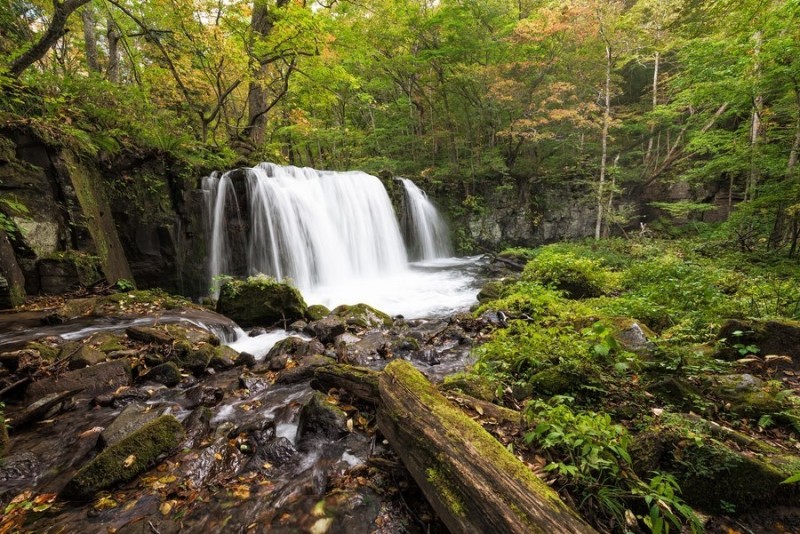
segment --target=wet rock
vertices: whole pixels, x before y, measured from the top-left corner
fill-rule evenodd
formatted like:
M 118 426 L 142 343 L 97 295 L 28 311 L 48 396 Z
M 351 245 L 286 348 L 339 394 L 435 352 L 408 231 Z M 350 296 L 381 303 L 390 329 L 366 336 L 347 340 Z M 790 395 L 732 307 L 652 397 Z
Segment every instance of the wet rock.
M 210 424 L 213 414 L 209 407 L 203 406 L 199 406 L 191 412 L 184 423 L 186 431 L 186 439 L 183 445 L 186 448 L 196 448 L 210 434 Z
M 307 322 L 302 320 L 298 320 L 290 324 L 287 329 L 294 332 L 301 332 L 305 331 L 308 326 Z
M 296 449 L 290 440 L 284 437 L 280 437 L 273 440 L 266 444 L 259 452 L 259 457 L 264 459 L 275 466 L 280 466 L 291 461 L 297 453 Z
M 269 387 L 269 383 L 262 378 L 247 374 L 239 377 L 239 386 L 244 389 L 248 390 L 254 393 L 261 391 Z
M 132 350 L 123 350 L 115 351 L 108 353 L 108 358 L 112 360 L 127 358 L 134 358 L 139 356 L 139 351 L 131 349 Z
M 164 409 L 150 409 L 146 406 L 142 404 L 130 404 L 100 433 L 100 441 L 103 447 L 107 447 L 115 445 L 132 433 L 147 424 L 156 419 L 164 413 Z
M 108 447 L 75 474 L 62 491 L 61 495 L 66 498 L 77 500 L 88 500 L 99 491 L 132 479 L 153 465 L 164 455 L 172 451 L 186 437 L 183 428 L 176 418 L 170 415 L 164 415 L 134 432 L 115 445 Z
M 287 365 L 289 359 L 289 355 L 285 353 L 276 354 L 271 357 L 267 359 L 267 366 L 270 371 L 279 371 L 284 369 Z
M 335 316 L 328 316 L 324 318 L 308 324 L 308 328 L 319 340 L 323 344 L 333 343 L 336 337 L 344 333 L 346 329 L 346 323 L 342 318 Z
M 267 330 L 263 327 L 253 327 L 248 334 L 249 337 L 259 337 L 257 336 L 263 335 L 267 333 Z
M 271 325 L 281 322 L 292 322 L 304 318 L 307 306 L 300 292 L 294 286 L 264 276 L 250 278 L 246 280 L 235 280 L 227 282 L 222 286 L 217 306 L 218 312 L 232 319 L 242 326 Z
M 174 337 L 165 330 L 151 327 L 135 326 L 131 326 L 126 329 L 126 335 L 131 339 L 144 343 L 160 344 L 160 345 L 173 343 Z
M 147 373 L 140 376 L 139 380 L 143 381 L 150 380 L 164 385 L 168 387 L 173 387 L 180 383 L 181 379 L 181 373 L 176 363 L 172 361 L 160 364 L 150 369 Z
M 477 299 L 479 303 L 483 303 L 501 298 L 503 294 L 503 290 L 506 284 L 501 280 L 495 280 L 489 282 L 484 285 L 477 295 Z
M 251 368 L 256 365 L 256 360 L 255 356 L 247 352 L 241 352 L 234 362 L 235 366 L 245 366 Z
M 317 339 L 313 339 L 299 346 L 295 354 L 296 358 L 300 359 L 316 355 L 320 355 L 324 353 L 325 349 L 324 345 Z
M 70 359 L 68 365 L 69 369 L 79 369 L 98 364 L 106 359 L 106 354 L 87 345 L 84 345 L 74 353 Z
M 385 328 L 391 328 L 393 323 L 391 317 L 384 313 L 366 304 L 361 303 L 354 305 L 341 305 L 334 309 L 331 313 L 345 321 L 346 325 L 356 331 Z
M 307 404 L 303 406 L 300 412 L 297 435 L 297 441 L 301 446 L 316 438 L 328 440 L 337 440 L 348 434 L 347 425 L 347 415 L 337 407 L 329 403 L 324 395 L 315 391 Z
M 26 398 L 30 400 L 39 398 L 50 393 L 68 390 L 82 390 L 88 393 L 96 394 L 123 386 L 131 385 L 131 371 L 127 361 L 123 360 L 117 360 L 63 373 L 59 376 L 55 376 L 42 379 L 29 385 L 26 391 Z
M 215 347 L 213 356 L 210 363 L 211 367 L 217 370 L 224 370 L 232 368 L 236 365 L 236 361 L 239 356 L 239 353 L 231 347 L 222 345 L 222 346 Z
M 120 408 L 128 405 L 133 402 L 143 402 L 150 399 L 151 394 L 148 390 L 129 387 L 122 387 L 111 393 L 109 393 L 96 396 L 92 401 L 92 405 L 107 407 Z
M 194 408 L 200 405 L 210 407 L 216 406 L 224 397 L 224 392 L 221 388 L 198 385 L 186 391 L 185 395 L 188 402 L 187 408 Z
M 27 451 L 20 451 L 4 458 L 0 465 L 0 481 L 5 482 L 9 482 L 28 479 L 34 479 L 40 471 L 40 461 L 34 454 Z
M 50 393 L 30 404 L 20 414 L 15 416 L 11 422 L 15 431 L 27 425 L 41 420 L 50 418 L 66 409 L 70 408 L 72 404 L 68 402 L 79 390 Z M 5 428 L 5 425 L 0 422 L 0 426 Z
M 174 361 L 181 367 L 189 371 L 195 375 L 201 375 L 209 365 L 215 353 L 215 347 L 208 343 L 200 343 L 196 347 L 187 342 L 178 342 L 175 346 L 175 353 L 173 356 Z
M 276 379 L 276 384 L 293 384 L 305 381 L 310 380 L 314 377 L 314 370 L 319 367 L 335 363 L 334 359 L 319 354 L 304 358 L 298 366 L 288 369 L 283 370 Z
M 277 342 L 267 354 L 265 359 L 268 363 L 277 358 L 282 358 L 284 362 L 281 368 L 285 367 L 285 362 L 289 357 L 294 355 L 306 345 L 306 341 L 301 338 L 292 336 L 284 339 Z M 280 370 L 271 368 L 273 370 Z

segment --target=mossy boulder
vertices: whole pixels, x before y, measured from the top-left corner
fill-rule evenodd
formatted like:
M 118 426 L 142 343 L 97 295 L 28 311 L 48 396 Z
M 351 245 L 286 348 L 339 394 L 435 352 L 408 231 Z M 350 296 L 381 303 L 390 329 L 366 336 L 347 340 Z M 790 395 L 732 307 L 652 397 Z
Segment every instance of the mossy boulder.
M 97 492 L 123 482 L 131 480 L 151 467 L 163 456 L 169 453 L 179 445 L 184 437 L 184 429 L 178 420 L 172 415 L 163 415 L 132 433 L 114 445 L 104 450 L 75 474 L 62 491 L 61 495 L 65 498 L 84 501 L 92 498 Z
M 69 369 L 78 369 L 98 364 L 106 359 L 106 354 L 88 345 L 83 345 L 71 356 L 68 365 Z
M 732 374 L 709 378 L 707 389 L 710 393 L 730 405 L 730 411 L 739 415 L 747 417 L 759 417 L 766 414 L 771 414 L 781 411 L 786 405 L 786 401 L 779 395 L 783 387 L 780 382 L 765 382 L 759 378 L 749 374 Z
M 333 343 L 335 339 L 346 331 L 347 325 L 343 319 L 334 315 L 330 315 L 313 322 L 308 325 L 308 329 L 315 335 L 322 344 L 326 344 Z
M 236 361 L 240 354 L 234 349 L 225 345 L 219 345 L 221 346 L 214 347 L 213 356 L 209 365 L 213 368 L 219 370 L 230 369 L 236 365 Z
M 721 328 L 717 338 L 720 343 L 717 358 L 733 361 L 741 357 L 738 347 L 757 346 L 759 355 L 783 355 L 790 356 L 794 361 L 794 369 L 800 369 L 800 321 L 778 321 L 774 320 L 766 321 L 732 319 L 725 322 Z
M 330 309 L 323 305 L 316 304 L 308 307 L 306 311 L 306 318 L 310 321 L 317 321 L 326 317 L 330 314 Z
M 656 334 L 640 321 L 631 318 L 621 317 L 617 317 L 612 320 L 614 334 L 614 338 L 623 350 L 635 353 L 643 356 L 650 355 L 654 349 L 654 345 L 652 340 L 656 338 Z
M 502 280 L 495 280 L 487 283 L 482 287 L 477 296 L 478 303 L 483 303 L 498 299 L 502 297 L 505 284 Z
M 61 349 L 57 345 L 53 345 L 43 342 L 31 342 L 26 345 L 26 349 L 36 350 L 44 360 L 53 361 L 59 356 Z M 77 345 L 73 345 L 73 348 L 77 348 Z
M 464 372 L 446 376 L 439 390 L 448 391 L 460 391 L 465 394 L 476 398 L 490 402 L 496 401 L 496 385 L 488 379 L 480 375 Z
M 749 451 L 741 452 L 738 445 L 733 448 L 710 434 L 706 425 L 675 415 L 671 415 L 663 421 L 649 430 L 638 435 L 629 449 L 636 472 L 644 478 L 652 471 L 665 471 L 674 475 L 682 490 L 683 498 L 690 504 L 699 508 L 715 512 L 729 511 L 732 505 L 739 512 L 761 504 L 789 497 L 791 489 L 780 483 L 791 474 L 791 463 L 787 463 L 784 458 L 772 458 L 755 451 L 769 449 L 753 445 Z
M 702 411 L 703 406 L 708 402 L 700 390 L 692 384 L 686 381 L 676 377 L 668 377 L 649 384 L 646 388 L 648 392 L 656 397 L 663 403 L 684 410 Z
M 169 387 L 173 387 L 180 383 L 182 376 L 179 368 L 174 362 L 170 361 L 157 365 L 149 370 L 148 372 L 140 376 L 140 380 L 150 380 L 164 385 Z
M 356 330 L 365 329 L 391 328 L 393 322 L 390 316 L 366 304 L 360 303 L 355 305 L 343 305 L 339 306 L 332 311 L 332 314 L 344 320 L 347 326 Z
M 265 276 L 249 277 L 245 280 L 234 280 L 226 282 L 221 289 L 217 307 L 218 312 L 234 320 L 242 326 L 272 325 L 278 323 L 284 323 L 289 324 L 306 316 L 307 306 L 300 292 L 295 287 Z
M 215 347 L 208 343 L 200 343 L 195 346 L 186 341 L 182 341 L 175 344 L 175 351 L 172 359 L 182 368 L 187 370 L 196 375 L 200 375 L 206 370 L 215 354 Z
M 531 377 L 529 382 L 532 387 L 535 394 L 546 395 L 557 395 L 578 392 L 582 386 L 597 383 L 597 372 L 589 365 L 556 365 L 538 372 Z
M 298 423 L 297 438 L 298 443 L 302 445 L 312 439 L 317 438 L 329 440 L 337 440 L 348 434 L 346 413 L 326 400 L 326 396 L 318 392 L 314 392 L 311 398 L 301 410 Z
M 124 340 L 121 336 L 115 334 L 102 332 L 90 337 L 89 344 L 95 347 L 100 351 L 106 354 L 127 349 Z

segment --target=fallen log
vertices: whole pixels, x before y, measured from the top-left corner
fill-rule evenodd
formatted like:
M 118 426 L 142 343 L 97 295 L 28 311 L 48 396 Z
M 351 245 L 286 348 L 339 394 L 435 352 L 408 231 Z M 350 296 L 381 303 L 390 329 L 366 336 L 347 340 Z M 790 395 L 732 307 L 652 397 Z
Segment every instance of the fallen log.
M 379 393 L 378 426 L 414 478 L 441 519 L 452 533 L 587 533 L 595 531 L 563 502 L 555 492 L 519 461 L 477 423 L 448 402 L 421 373 L 406 361 L 396 360 L 388 365 L 379 378 Z
M 315 370 L 311 386 L 321 392 L 327 392 L 330 388 L 344 389 L 361 400 L 377 405 L 379 401 L 378 378 L 380 373 L 364 368 L 341 364 L 331 364 L 319 367 Z

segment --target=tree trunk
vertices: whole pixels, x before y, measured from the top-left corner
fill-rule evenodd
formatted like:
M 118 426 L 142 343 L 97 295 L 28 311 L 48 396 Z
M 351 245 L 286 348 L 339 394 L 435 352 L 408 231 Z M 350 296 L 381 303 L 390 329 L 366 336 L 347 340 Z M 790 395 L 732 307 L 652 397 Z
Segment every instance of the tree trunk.
M 595 229 L 595 239 L 600 240 L 603 219 L 604 203 L 604 190 L 607 164 L 608 144 L 608 137 L 610 118 L 610 94 L 611 80 L 612 54 L 610 45 L 606 43 L 606 72 L 604 98 L 605 97 L 601 139 L 601 156 L 600 173 L 597 194 L 597 213 Z
M 54 12 L 49 25 L 43 36 L 29 49 L 12 63 L 9 69 L 9 73 L 12 77 L 17 78 L 28 68 L 35 62 L 42 58 L 56 43 L 66 32 L 66 25 L 68 17 L 76 10 L 91 0 L 66 0 L 63 2 L 54 1 Z
M 388 365 L 379 379 L 381 405 L 378 412 L 378 427 L 400 457 L 441 519 L 452 532 L 467 533 L 587 533 L 595 531 L 560 500 L 556 492 L 543 482 L 477 423 L 453 406 L 408 361 L 396 360 Z
M 98 63 L 97 41 L 95 25 L 95 14 L 92 4 L 87 4 L 83 9 L 81 14 L 83 29 L 87 66 L 91 72 L 100 72 L 99 61 Z
M 760 178 L 759 159 L 760 142 L 762 129 L 763 95 L 759 92 L 753 96 L 753 107 L 751 121 L 750 143 L 751 147 L 751 161 L 749 177 L 745 193 L 745 200 L 753 200 L 755 197 L 755 191 Z M 760 78 L 761 68 L 759 56 L 763 40 L 763 35 L 761 31 L 757 31 L 753 36 L 754 44 L 754 70 L 753 74 L 757 81 Z
M 120 53 L 119 48 L 120 34 L 117 28 L 116 24 L 110 15 L 107 19 L 107 33 L 106 33 L 108 49 L 108 54 L 107 77 L 110 82 L 115 83 L 119 83 L 120 78 L 119 73 Z
M 658 100 L 658 85 L 660 62 L 660 56 L 658 50 L 654 56 L 654 71 L 652 85 L 652 111 L 657 110 Z M 653 154 L 655 129 L 655 124 L 650 126 L 650 132 L 647 149 L 646 151 L 644 164 L 646 169 L 649 169 Z

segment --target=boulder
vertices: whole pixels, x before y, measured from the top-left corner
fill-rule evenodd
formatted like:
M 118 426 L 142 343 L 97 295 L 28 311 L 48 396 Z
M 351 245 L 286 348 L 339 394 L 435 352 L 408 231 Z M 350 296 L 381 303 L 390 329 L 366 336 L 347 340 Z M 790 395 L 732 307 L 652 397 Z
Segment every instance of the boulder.
M 311 321 L 317 321 L 326 317 L 331 313 L 329 309 L 323 305 L 316 304 L 308 307 L 306 311 L 306 317 Z
M 270 325 L 281 323 L 289 324 L 305 317 L 307 306 L 300 292 L 294 287 L 290 285 L 265 276 L 249 277 L 245 280 L 235 280 L 227 282 L 222 286 L 217 306 L 218 312 L 232 319 L 242 326 Z
M 297 451 L 291 441 L 285 437 L 279 437 L 266 444 L 263 448 L 259 450 L 259 457 L 262 457 L 269 462 L 278 466 L 285 464 L 293 459 Z
M 196 375 L 201 375 L 209 365 L 215 353 L 215 347 L 208 343 L 200 343 L 195 347 L 186 341 L 176 343 L 173 359 L 180 367 L 189 371 Z
M 131 371 L 127 360 L 118 360 L 110 362 L 102 363 L 81 369 L 66 372 L 58 376 L 44 378 L 29 385 L 26 391 L 26 396 L 28 400 L 40 398 L 50 393 L 59 392 L 67 390 L 81 390 L 87 393 L 97 394 L 106 391 L 113 390 L 121 386 L 131 385 Z
M 234 362 L 235 366 L 239 366 L 254 367 L 256 364 L 256 360 L 255 356 L 247 352 L 241 352 Z
M 786 406 L 786 401 L 777 396 L 782 388 L 776 388 L 751 374 L 733 374 L 714 377 L 710 380 L 708 389 L 712 394 L 730 405 L 730 411 L 745 417 L 758 417 L 779 412 Z
M 225 370 L 234 367 L 239 356 L 239 353 L 234 349 L 226 345 L 222 345 L 214 348 L 214 353 L 210 363 L 210 365 L 213 369 L 220 370 Z
M 116 444 L 105 449 L 86 465 L 81 468 L 60 493 L 64 498 L 85 501 L 91 499 L 97 492 L 123 482 L 131 480 L 152 466 L 164 455 L 168 454 L 180 444 L 185 435 L 183 427 L 175 417 L 170 415 L 163 415 L 130 434 Z
M 100 434 L 100 442 L 103 447 L 109 447 L 118 443 L 132 433 L 163 414 L 165 410 L 150 409 L 142 404 L 135 403 L 127 406 Z
M 336 337 L 344 333 L 346 329 L 346 323 L 342 318 L 335 316 L 329 316 L 313 322 L 308 325 L 308 329 L 317 337 L 320 342 L 326 345 L 333 342 Z
M 740 358 L 739 346 L 758 346 L 758 355 L 785 355 L 790 357 L 794 360 L 793 369 L 800 369 L 800 321 L 786 321 L 728 320 L 723 324 L 717 337 L 719 341 L 723 341 L 722 348 L 715 357 L 732 361 Z
M 325 395 L 315 391 L 307 404 L 303 406 L 300 412 L 297 434 L 297 442 L 302 445 L 315 438 L 319 438 L 334 441 L 339 439 L 348 434 L 346 413 L 326 400 Z
M 131 339 L 145 343 L 162 344 L 172 344 L 175 338 L 165 330 L 157 328 L 137 326 L 131 326 L 126 329 L 126 335 Z
M 361 303 L 354 305 L 340 305 L 330 313 L 343 319 L 348 327 L 355 331 L 376 329 L 383 328 L 391 328 L 393 322 L 390 316 L 366 304 Z
M 98 364 L 106 359 L 106 354 L 87 345 L 84 345 L 76 351 L 71 357 L 68 365 L 69 369 L 78 369 Z
M 180 383 L 181 379 L 181 373 L 176 363 L 172 361 L 160 364 L 152 368 L 146 373 L 140 376 L 140 380 L 150 380 L 164 385 L 169 387 L 173 387 Z
M 655 334 L 646 326 L 634 319 L 624 318 L 618 318 L 614 320 L 614 338 L 623 350 L 635 353 L 643 356 L 651 354 L 655 347 L 651 339 L 655 338 Z
M 467 395 L 489 402 L 494 402 L 496 398 L 497 385 L 485 377 L 480 375 L 464 372 L 446 376 L 440 388 L 442 391 L 459 391 Z

